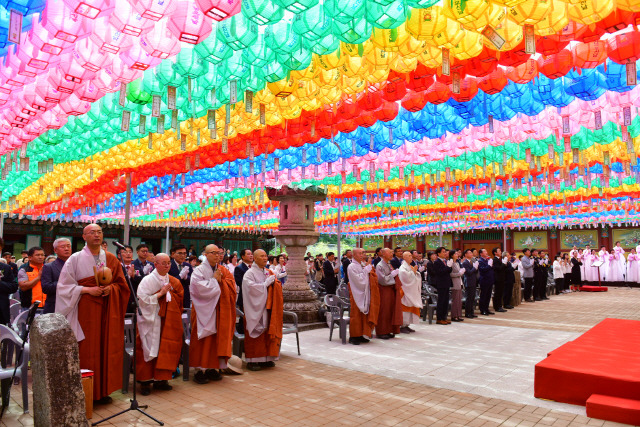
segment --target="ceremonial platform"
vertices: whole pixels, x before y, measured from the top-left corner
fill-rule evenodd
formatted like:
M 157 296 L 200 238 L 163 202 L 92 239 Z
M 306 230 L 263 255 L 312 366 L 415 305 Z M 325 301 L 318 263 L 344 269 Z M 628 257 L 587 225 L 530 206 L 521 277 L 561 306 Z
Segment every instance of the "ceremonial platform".
M 535 365 L 534 395 L 538 398 L 573 404 L 586 406 L 588 415 L 603 419 L 640 425 L 640 347 L 640 321 L 607 318 L 576 339 L 565 344 L 551 351 L 547 358 Z
M 604 286 L 596 286 L 586 285 L 580 287 L 580 291 L 583 292 L 606 292 L 608 291 L 608 287 Z

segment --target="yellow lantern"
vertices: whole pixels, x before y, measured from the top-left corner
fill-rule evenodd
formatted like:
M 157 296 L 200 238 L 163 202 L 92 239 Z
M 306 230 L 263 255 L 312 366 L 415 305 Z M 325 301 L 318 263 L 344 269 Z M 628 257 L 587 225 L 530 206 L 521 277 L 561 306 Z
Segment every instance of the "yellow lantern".
M 438 47 L 443 48 L 451 49 L 456 46 L 464 36 L 465 30 L 460 24 L 453 20 L 447 19 L 447 25 L 445 29 L 439 33 L 434 36 L 434 42 Z
M 363 91 L 366 87 L 366 81 L 364 77 L 360 75 L 352 77 L 342 76 L 343 83 L 342 88 L 343 86 L 343 92 L 349 95 L 352 95 Z
M 498 5 L 505 6 L 509 8 L 513 7 L 527 0 L 491 0 L 493 4 L 494 3 Z
M 320 100 L 323 104 L 333 104 L 337 103 L 340 99 L 342 95 L 342 91 L 334 87 L 330 87 L 328 88 L 321 88 L 319 96 Z
M 397 53 L 383 50 L 378 48 L 373 48 L 365 58 L 368 64 L 370 64 L 373 69 L 388 69 L 392 61 L 397 57 Z
M 475 21 L 487 12 L 490 5 L 487 0 L 469 0 L 463 3 L 461 0 L 453 0 L 452 2 L 446 1 L 443 11 L 446 16 L 460 23 L 466 23 Z
M 262 104 L 269 105 L 275 98 L 271 91 L 266 88 L 262 90 L 255 93 L 254 96 L 253 100 L 255 104 Z M 217 117 L 221 117 L 220 111 L 218 111 Z
M 340 44 L 341 53 L 351 56 L 357 56 L 361 57 L 369 53 L 374 47 L 373 43 L 369 40 L 368 40 L 361 44 L 354 44 L 342 42 Z
M 320 87 L 334 87 L 340 83 L 341 79 L 340 80 L 341 75 L 340 71 L 336 69 L 325 70 L 321 68 L 316 79 L 314 79 Z
M 616 4 L 618 8 L 624 10 L 634 12 L 638 11 L 639 3 L 638 5 L 638 0 L 616 0 Z
M 525 0 L 524 2 L 512 7 L 508 11 L 507 16 L 519 25 L 533 25 L 544 19 L 545 15 L 550 12 L 552 4 L 552 0 Z
M 615 2 L 612 0 L 582 0 L 578 3 L 569 5 L 568 10 L 569 19 L 585 25 L 593 24 L 603 19 L 613 11 L 615 7 Z
M 460 42 L 452 49 L 451 49 L 450 53 L 460 60 L 463 60 L 478 56 L 482 52 L 483 46 L 483 36 L 477 33 L 470 31 L 466 31 L 464 36 Z
M 309 111 L 313 111 L 318 109 L 322 107 L 322 103 L 316 98 L 312 98 L 314 99 L 303 101 L 301 101 L 300 105 L 304 110 Z
M 297 86 L 293 92 L 293 95 L 302 100 L 305 99 L 310 99 L 315 98 L 319 91 L 319 86 L 312 80 L 305 81 L 298 81 Z
M 366 75 L 366 78 L 370 85 L 371 84 L 382 84 L 380 83 L 386 82 L 389 74 L 389 69 L 384 69 L 386 70 L 374 70 L 370 73 Z
M 361 73 L 365 73 L 369 71 L 370 66 L 367 62 L 365 58 L 358 57 L 354 57 L 343 55 L 344 61 L 337 69 L 344 75 L 351 77 Z
M 410 34 L 406 31 L 405 26 L 402 25 L 394 29 L 384 29 L 374 28 L 371 40 L 374 46 L 382 50 L 397 52 L 400 45 L 404 44 L 410 37 Z
M 546 36 L 556 34 L 569 24 L 568 9 L 567 4 L 559 0 L 551 0 L 551 5 L 549 11 L 545 14 L 541 20 L 534 24 L 534 30 L 537 35 Z
M 423 50 L 424 50 L 427 43 L 426 41 L 420 41 L 411 36 L 404 42 L 404 43 L 398 46 L 398 52 L 401 56 L 409 58 L 414 57 L 418 57 Z
M 476 19 L 468 22 L 462 23 L 462 26 L 467 30 L 474 31 L 480 33 L 488 25 L 501 21 L 506 15 L 506 11 L 504 7 L 496 4 L 490 3 L 490 7 L 485 10 L 485 12 Z
M 408 33 L 418 40 L 431 40 L 438 34 L 445 30 L 449 22 L 442 12 L 442 8 L 439 6 L 433 6 L 433 7 L 422 9 L 411 9 L 407 20 L 405 26 Z
M 391 63 L 391 69 L 399 73 L 408 73 L 415 70 L 418 61 L 417 57 L 412 58 L 408 58 L 399 56 Z
M 427 67 L 432 68 L 436 68 L 442 64 L 442 51 L 436 47 L 428 43 L 425 48 L 418 57 L 419 62 L 420 62 Z
M 302 109 L 297 101 L 295 107 L 291 108 L 287 110 L 283 110 L 282 113 L 283 118 L 289 120 L 294 119 L 300 116 Z
M 516 47 L 523 39 L 523 32 L 522 27 L 505 17 L 505 18 L 494 26 L 486 27 L 484 31 L 485 36 L 483 39 L 484 44 L 491 49 L 503 51 L 510 50 Z M 490 40 L 489 28 L 493 29 L 493 30 L 498 37 L 495 39 L 504 40 L 501 47 Z
M 306 69 L 300 70 L 291 70 L 291 76 L 295 79 L 299 81 L 310 80 L 314 79 L 319 73 L 319 68 L 315 61 L 312 61 L 310 65 Z
M 314 60 L 319 67 L 325 70 L 330 70 L 336 68 L 341 65 L 344 61 L 345 55 L 338 55 L 335 53 L 324 55 L 314 55 Z
M 272 93 L 276 98 L 285 98 L 289 96 L 293 92 L 294 88 L 295 80 L 291 78 L 289 79 L 282 79 L 282 80 L 270 83 L 267 83 L 267 87 Z

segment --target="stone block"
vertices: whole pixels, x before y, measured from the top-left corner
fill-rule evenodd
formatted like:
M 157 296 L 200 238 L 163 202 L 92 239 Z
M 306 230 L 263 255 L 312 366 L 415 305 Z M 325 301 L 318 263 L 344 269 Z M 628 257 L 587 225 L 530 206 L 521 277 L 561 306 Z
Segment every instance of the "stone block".
M 38 316 L 34 321 L 30 334 L 31 367 L 33 382 L 33 395 L 34 423 L 35 427 L 54 426 L 89 426 L 90 424 L 86 417 L 85 398 L 81 382 L 78 344 L 75 336 L 69 324 L 63 315 L 55 313 Z

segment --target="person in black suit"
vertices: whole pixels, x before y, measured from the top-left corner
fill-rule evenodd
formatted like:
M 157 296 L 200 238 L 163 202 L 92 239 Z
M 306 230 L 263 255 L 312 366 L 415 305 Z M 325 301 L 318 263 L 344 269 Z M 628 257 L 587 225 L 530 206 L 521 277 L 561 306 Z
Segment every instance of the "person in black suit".
M 515 282 L 515 268 L 514 264 L 516 260 L 515 256 L 510 256 L 511 255 L 505 252 L 503 255 L 508 261 L 506 265 L 505 276 L 505 285 L 503 295 L 503 308 L 510 309 L 514 309 L 514 306 L 511 305 L 511 301 Z
M 492 250 L 493 259 L 494 281 L 494 288 L 493 307 L 496 312 L 507 312 L 507 310 L 502 307 L 503 303 L 503 297 L 506 277 L 507 261 L 502 256 L 501 248 L 497 247 Z
M 372 263 L 374 267 L 374 269 L 381 260 L 380 251 L 381 253 L 382 248 L 378 247 L 375 251 Z
M 578 291 L 582 285 L 581 268 L 583 264 L 577 257 L 577 255 L 574 251 L 571 261 L 571 279 L 572 285 L 577 287 Z
M 486 249 L 482 248 L 479 253 L 480 257 L 478 261 L 478 267 L 480 274 L 480 285 L 481 291 L 479 304 L 479 308 L 482 315 L 491 315 L 496 313 L 489 311 L 489 305 L 495 279 L 493 266 L 493 260 L 489 257 Z
M 2 256 L 6 260 L 6 264 L 10 266 L 12 270 L 14 277 L 17 277 L 18 272 L 18 268 L 17 264 L 12 261 L 13 255 L 9 252 L 4 252 Z
M 344 256 L 345 254 L 345 257 L 342 261 L 342 268 L 344 276 L 344 280 L 347 285 L 349 282 L 347 270 L 348 270 L 348 266 L 351 264 L 353 255 L 351 250 L 346 250 Z
M 394 257 L 391 259 L 390 264 L 393 268 L 394 269 L 399 269 L 402 264 L 403 259 L 402 258 L 403 251 L 401 247 L 396 247 L 394 251 Z
M 242 288 L 242 284 L 243 278 L 245 274 L 249 269 L 253 263 L 253 252 L 249 249 L 241 249 L 240 254 L 241 262 L 235 267 L 234 272 L 234 277 L 237 287 L 237 300 L 236 305 L 239 309 L 243 311 L 244 307 L 243 308 Z
M 473 251 L 470 249 L 466 249 L 464 253 L 464 260 L 461 267 L 465 269 L 464 275 L 466 282 L 466 292 L 465 313 L 465 317 L 470 318 L 478 317 L 474 314 L 474 306 L 476 294 L 478 271 L 478 262 L 473 260 Z
M 452 270 L 452 267 L 448 265 L 448 253 L 445 247 L 437 247 L 436 252 L 437 257 L 433 264 L 432 269 L 434 278 L 433 282 L 438 294 L 438 298 L 436 311 L 437 315 L 437 324 L 447 325 L 451 323 L 447 318 L 449 302 L 449 295 L 452 284 L 450 274 Z
M 327 252 L 327 258 L 323 264 L 323 269 L 325 281 L 324 283 L 325 287 L 326 293 L 335 295 L 337 290 L 338 280 L 339 268 L 335 262 L 335 254 L 332 252 Z
M 169 271 L 170 275 L 180 280 L 184 290 L 183 308 L 191 308 L 191 303 L 189 290 L 191 274 L 192 274 L 193 270 L 192 266 L 186 261 L 187 251 L 185 244 L 176 244 L 170 249 L 171 263 L 171 267 Z
M 14 276 L 13 271 L 10 265 L 4 263 L 0 263 L 0 324 L 9 325 L 10 321 L 10 311 L 9 296 L 18 291 L 18 285 L 17 276 Z M 4 246 L 4 241 L 0 236 L 0 254 Z

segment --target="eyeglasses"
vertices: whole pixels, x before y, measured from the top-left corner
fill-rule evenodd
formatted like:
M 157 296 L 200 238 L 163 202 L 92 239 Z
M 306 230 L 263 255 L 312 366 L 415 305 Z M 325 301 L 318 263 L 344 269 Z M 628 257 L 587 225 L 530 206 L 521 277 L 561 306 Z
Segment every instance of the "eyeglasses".
M 97 235 L 102 235 L 103 233 L 103 231 L 101 230 L 92 230 L 88 231 L 84 234 Z
M 186 257 L 186 251 L 179 251 L 181 252 L 176 252 L 176 255 L 185 255 Z

